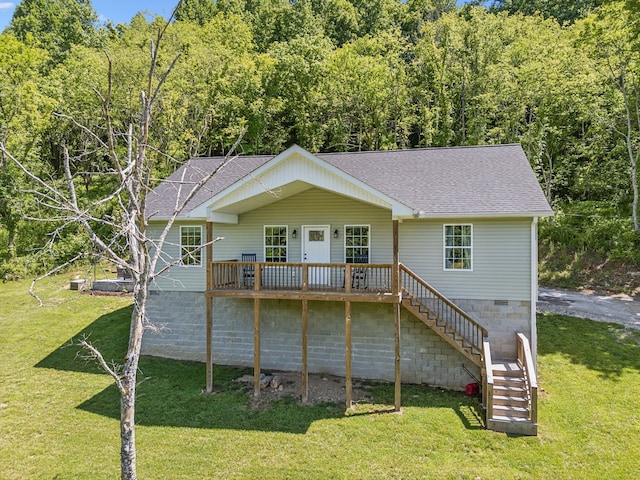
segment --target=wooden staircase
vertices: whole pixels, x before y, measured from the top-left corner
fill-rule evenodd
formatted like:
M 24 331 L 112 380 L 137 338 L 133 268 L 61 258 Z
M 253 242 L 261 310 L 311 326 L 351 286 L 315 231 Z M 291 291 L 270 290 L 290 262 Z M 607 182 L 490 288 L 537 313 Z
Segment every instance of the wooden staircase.
M 492 407 L 492 416 L 487 419 L 487 428 L 491 430 L 514 434 L 527 435 L 537 435 L 537 424 L 532 421 L 532 408 L 531 395 L 526 374 L 518 361 L 510 360 L 497 360 L 492 363 L 493 384 Z
M 486 329 L 470 318 L 467 314 L 401 263 L 400 268 L 402 291 L 402 305 L 410 312 L 481 369 L 482 375 L 482 391 L 483 407 L 486 413 L 486 427 L 491 430 L 520 435 L 537 435 L 537 385 L 535 369 L 527 337 L 520 333 L 516 334 L 517 356 L 516 360 L 505 360 L 492 362 L 490 346 Z
M 483 365 L 483 342 L 487 335 L 487 330 L 472 319 L 467 314 L 405 266 L 401 264 L 402 288 L 402 304 L 405 308 L 481 369 Z
M 425 324 L 477 366 L 481 367 L 482 363 L 482 356 L 479 350 L 463 336 L 450 327 L 448 323 L 437 316 L 422 303 L 414 298 L 408 297 L 402 299 L 402 305 L 417 318 Z

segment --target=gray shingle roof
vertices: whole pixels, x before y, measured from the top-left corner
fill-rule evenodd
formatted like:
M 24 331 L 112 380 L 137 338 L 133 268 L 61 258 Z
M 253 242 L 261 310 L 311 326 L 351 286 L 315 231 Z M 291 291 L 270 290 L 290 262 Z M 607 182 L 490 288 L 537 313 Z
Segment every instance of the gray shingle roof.
M 426 216 L 545 215 L 553 214 L 551 209 L 520 145 L 485 146 L 415 149 L 386 151 L 316 154 L 315 156 L 367 185 Z M 195 181 L 221 164 L 222 158 L 198 158 L 190 161 L 149 194 L 147 212 L 148 216 L 154 212 L 161 217 L 169 215 L 173 209 L 177 188 L 175 183 L 186 170 L 188 180 Z M 240 156 L 215 175 L 185 209 L 186 213 L 269 161 L 274 156 Z

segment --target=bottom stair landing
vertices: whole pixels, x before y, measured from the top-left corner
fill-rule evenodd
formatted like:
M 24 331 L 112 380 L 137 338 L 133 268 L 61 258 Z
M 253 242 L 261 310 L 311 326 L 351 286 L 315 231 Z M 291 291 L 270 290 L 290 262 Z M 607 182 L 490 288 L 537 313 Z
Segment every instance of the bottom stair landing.
M 492 414 L 491 418 L 487 418 L 487 428 L 496 431 L 521 435 L 537 435 L 537 423 L 531 421 L 531 400 L 530 391 L 525 373 L 517 361 L 503 360 L 494 360 L 492 364 L 493 380 L 493 387 Z

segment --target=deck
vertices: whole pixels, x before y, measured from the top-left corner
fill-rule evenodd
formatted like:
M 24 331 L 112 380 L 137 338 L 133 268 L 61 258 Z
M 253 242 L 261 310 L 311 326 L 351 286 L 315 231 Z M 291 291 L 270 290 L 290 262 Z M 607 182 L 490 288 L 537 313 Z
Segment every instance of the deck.
M 393 275 L 393 264 L 330 263 L 292 263 L 221 261 L 211 263 L 210 273 L 211 277 L 208 283 L 207 296 L 214 297 L 292 299 L 395 303 L 399 302 L 397 275 Z

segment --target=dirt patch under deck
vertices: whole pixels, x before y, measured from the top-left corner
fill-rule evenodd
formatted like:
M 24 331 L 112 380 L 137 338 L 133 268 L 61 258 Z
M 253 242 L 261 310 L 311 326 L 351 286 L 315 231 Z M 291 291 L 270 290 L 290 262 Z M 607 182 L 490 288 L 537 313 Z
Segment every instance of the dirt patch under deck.
M 301 403 L 302 397 L 302 374 L 298 372 L 287 372 L 269 371 L 267 375 L 280 377 L 281 383 L 276 389 L 268 385 L 261 389 L 259 398 L 253 397 L 253 375 L 245 375 L 235 380 L 246 385 L 247 390 L 251 397 L 250 403 L 255 409 L 267 406 L 271 401 L 287 397 L 292 397 Z M 345 378 L 326 374 L 308 374 L 308 404 L 327 403 L 346 403 Z M 358 379 L 352 379 L 352 402 L 371 401 L 372 397 L 368 390 L 368 386 Z

